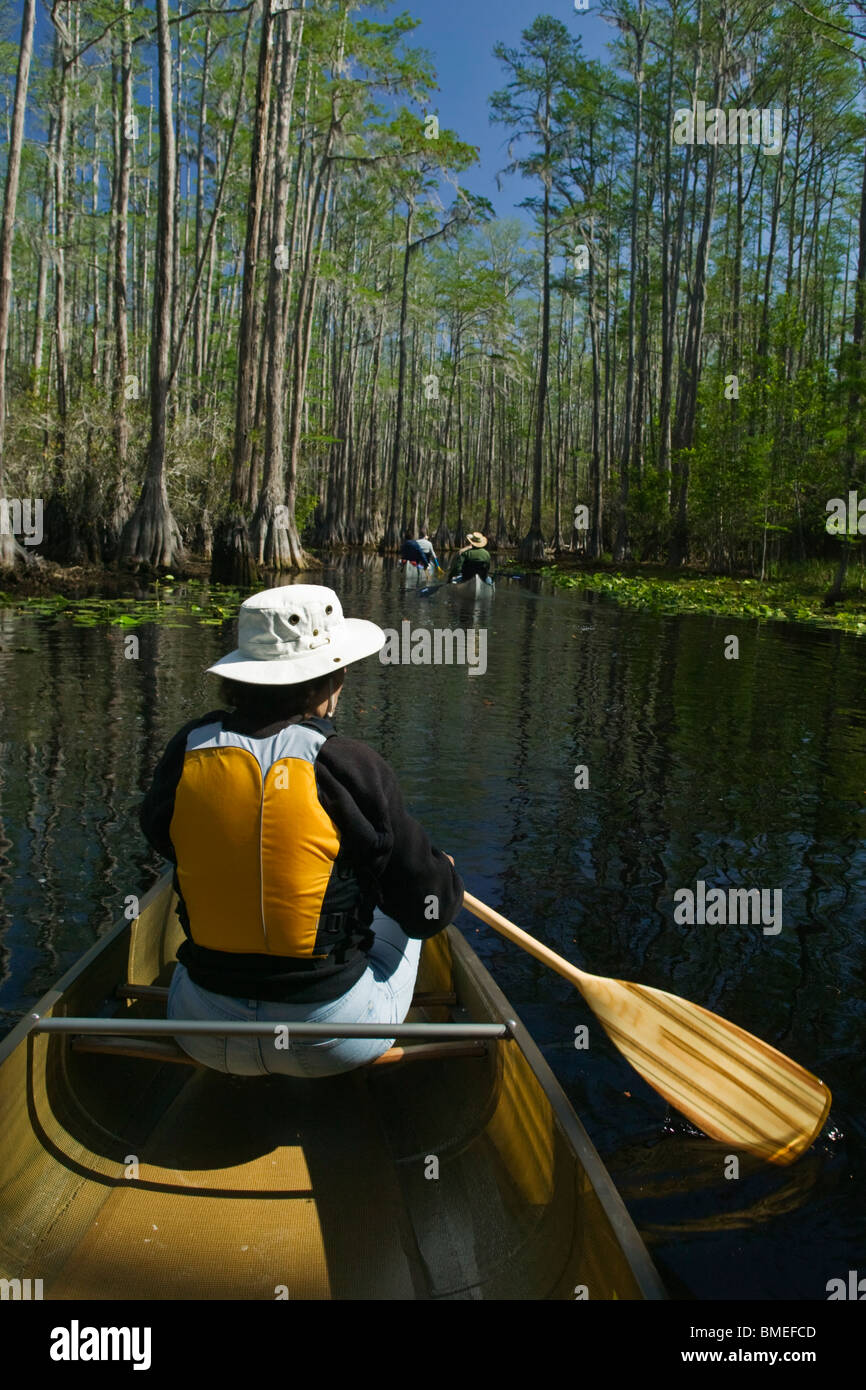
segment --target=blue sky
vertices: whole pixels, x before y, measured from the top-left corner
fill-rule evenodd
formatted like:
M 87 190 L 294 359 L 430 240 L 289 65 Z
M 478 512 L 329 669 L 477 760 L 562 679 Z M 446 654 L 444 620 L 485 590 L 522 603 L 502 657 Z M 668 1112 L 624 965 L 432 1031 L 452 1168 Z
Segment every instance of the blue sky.
M 489 94 L 506 83 L 505 68 L 493 57 L 492 50 L 497 40 L 517 48 L 521 34 L 539 14 L 551 14 L 582 36 L 584 53 L 589 58 L 610 59 L 606 47 L 616 32 L 599 14 L 600 0 L 589 0 L 590 10 L 575 13 L 573 0 L 550 0 L 547 4 L 534 0 L 394 0 L 388 11 L 389 17 L 405 11 L 422 22 L 406 41 L 431 53 L 441 89 L 435 101 L 441 124 L 454 129 L 460 138 L 481 148 L 481 163 L 463 176 L 464 186 L 489 198 L 499 216 L 525 217 L 515 206 L 531 191 L 528 182 L 516 176 L 504 179 L 501 193 L 497 191 L 495 176 L 507 163 L 507 129 L 489 124 Z
M 572 0 L 466 0 L 392 0 L 385 12 L 389 18 L 404 12 L 421 21 L 406 43 L 426 49 L 432 57 L 440 88 L 432 104 L 442 124 L 456 131 L 460 138 L 480 148 L 480 163 L 462 176 L 464 186 L 488 198 L 499 216 L 531 221 L 531 216 L 518 208 L 519 201 L 538 188 L 517 176 L 504 179 L 501 193 L 496 187 L 496 175 L 507 162 L 507 129 L 489 122 L 488 96 L 506 82 L 506 72 L 491 52 L 496 41 L 519 47 L 521 33 L 540 14 L 551 14 L 581 36 L 586 57 L 610 60 L 607 46 L 616 31 L 598 13 L 603 0 L 588 0 L 589 10 L 576 13 Z M 22 6 L 20 0 L 0 0 L 0 32 L 18 48 Z M 51 26 L 47 16 L 51 0 L 41 0 L 37 6 L 36 51 L 42 64 L 50 63 Z M 171 12 L 176 14 L 179 0 L 171 0 Z M 450 202 L 451 192 L 443 186 L 443 198 Z M 374 8 L 367 12 L 372 19 L 381 17 Z M 190 9 L 193 0 L 185 0 L 184 9 Z M 37 113 L 31 108 L 31 121 Z

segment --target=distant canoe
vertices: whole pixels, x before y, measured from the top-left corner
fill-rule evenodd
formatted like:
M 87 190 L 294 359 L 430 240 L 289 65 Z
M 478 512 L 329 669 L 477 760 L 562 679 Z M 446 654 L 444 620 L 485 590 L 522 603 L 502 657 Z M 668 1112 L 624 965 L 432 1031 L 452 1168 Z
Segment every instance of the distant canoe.
M 432 582 L 434 575 L 434 570 L 432 566 L 424 567 L 407 560 L 402 567 L 402 587 L 407 588 L 415 588 L 422 587 Z
M 468 600 L 491 598 L 495 595 L 495 583 L 491 581 L 486 581 L 476 574 L 468 580 L 449 584 L 449 590 L 458 598 Z
M 87 952 L 0 1046 L 0 1278 L 13 1281 L 39 1280 L 43 1298 L 65 1300 L 347 1300 L 629 1300 L 665 1298 L 664 1287 L 607 1171 L 533 1040 L 469 945 L 453 926 L 425 942 L 410 1022 L 424 1034 L 423 1043 L 391 1024 L 400 1045 L 371 1066 L 325 1080 L 230 1076 L 193 1064 L 171 1035 L 179 1021 L 165 1021 L 165 998 L 182 935 L 168 876 L 145 896 L 135 922 L 122 921 Z

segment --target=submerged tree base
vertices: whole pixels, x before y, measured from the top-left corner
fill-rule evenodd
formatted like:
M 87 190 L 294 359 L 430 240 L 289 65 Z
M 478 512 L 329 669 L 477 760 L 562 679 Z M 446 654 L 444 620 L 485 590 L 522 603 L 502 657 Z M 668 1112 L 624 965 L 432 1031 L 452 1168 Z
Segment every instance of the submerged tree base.
M 49 559 L 61 565 L 75 565 L 98 564 L 103 560 L 105 551 L 103 529 L 97 519 L 97 508 L 95 504 L 90 506 L 67 502 L 62 494 L 56 493 L 49 500 L 45 508 L 42 553 Z
M 274 498 L 265 495 L 261 499 L 251 526 L 251 534 L 253 553 L 260 568 L 277 572 L 288 571 L 303 571 L 314 566 L 316 561 L 303 550 L 293 516 L 288 507 Z
M 0 571 L 11 572 L 28 564 L 33 557 L 27 553 L 24 547 L 19 544 L 10 531 L 0 531 Z
M 164 482 L 146 479 L 138 502 L 122 533 L 118 557 L 122 563 L 142 564 L 155 569 L 174 569 L 183 559 L 184 552 L 179 529 L 171 511 Z
M 246 518 L 236 513 L 222 517 L 215 527 L 211 560 L 211 578 L 213 582 L 253 588 L 259 581 L 258 567 L 253 553 Z
M 528 564 L 539 563 L 545 559 L 546 551 L 544 538 L 540 529 L 532 528 L 524 538 L 518 549 L 518 561 L 522 564 Z

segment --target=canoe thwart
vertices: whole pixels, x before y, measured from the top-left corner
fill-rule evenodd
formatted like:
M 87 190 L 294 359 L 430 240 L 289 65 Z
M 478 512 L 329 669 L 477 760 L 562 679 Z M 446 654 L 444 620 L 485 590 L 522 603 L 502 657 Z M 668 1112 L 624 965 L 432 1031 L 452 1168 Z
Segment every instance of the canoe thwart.
M 442 1041 L 486 1040 L 510 1037 L 507 1023 L 419 1023 L 385 1024 L 322 1022 L 295 1022 L 289 1023 L 162 1019 L 64 1017 L 36 1018 L 32 1025 L 32 1032 L 140 1037 L 211 1036 L 244 1036 L 273 1037 L 277 1028 L 286 1030 L 286 1036 L 309 1037 L 428 1039 Z

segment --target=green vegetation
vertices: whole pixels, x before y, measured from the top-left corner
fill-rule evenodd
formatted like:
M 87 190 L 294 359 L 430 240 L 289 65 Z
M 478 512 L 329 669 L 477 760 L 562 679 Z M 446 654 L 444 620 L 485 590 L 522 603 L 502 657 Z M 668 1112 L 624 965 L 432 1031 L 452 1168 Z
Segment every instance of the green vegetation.
M 792 569 L 787 577 L 769 581 L 688 574 L 671 574 L 663 577 L 601 572 L 578 573 L 562 570 L 554 565 L 540 571 L 558 587 L 572 589 L 588 589 L 605 594 L 624 604 L 661 614 L 704 613 L 731 617 L 800 622 L 862 634 L 866 633 L 866 593 L 862 568 L 857 571 L 856 585 L 851 582 L 848 599 L 831 609 L 822 605 L 831 577 L 827 567 L 805 566 Z
M 65 618 L 78 627 L 116 626 L 133 629 L 147 623 L 158 623 L 163 627 L 182 627 L 191 621 L 199 625 L 217 625 L 233 620 L 246 593 L 236 588 L 204 584 L 200 581 L 191 580 L 176 587 L 164 582 L 152 585 L 154 596 L 145 598 L 99 597 L 70 598 L 59 595 L 21 597 L 0 591 L 0 606 L 26 613 Z

